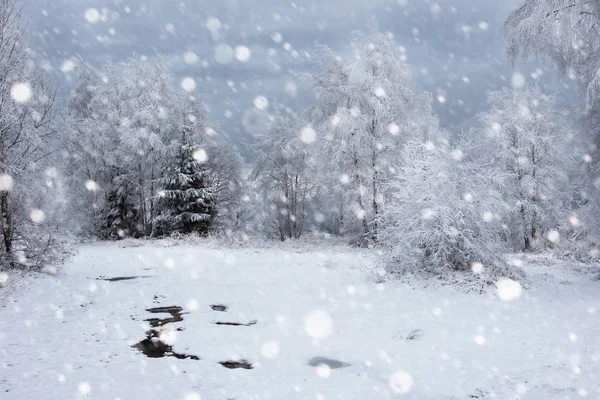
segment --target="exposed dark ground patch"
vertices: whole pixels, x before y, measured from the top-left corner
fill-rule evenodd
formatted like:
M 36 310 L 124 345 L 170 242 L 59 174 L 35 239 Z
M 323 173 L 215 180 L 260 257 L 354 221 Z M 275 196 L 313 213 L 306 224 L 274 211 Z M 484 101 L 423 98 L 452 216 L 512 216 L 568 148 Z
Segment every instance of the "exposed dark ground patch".
M 114 282 L 130 280 L 141 278 L 147 278 L 152 276 L 123 276 L 121 277 L 113 277 L 109 278 L 103 277 L 96 278 L 96 280 L 101 280 L 105 281 Z
M 229 369 L 253 369 L 253 367 L 251 363 L 246 360 L 232 361 L 234 360 L 230 360 L 226 361 L 223 361 L 218 363 Z
M 217 325 L 238 326 L 252 326 L 256 324 L 257 322 L 257 320 L 253 320 L 247 323 L 231 322 L 226 322 L 220 321 L 214 323 Z
M 158 329 L 152 329 L 146 332 L 146 338 L 138 343 L 131 346 L 151 358 L 172 357 L 180 359 L 185 359 L 200 360 L 200 357 L 194 355 L 184 354 L 174 352 L 171 346 L 159 340 L 160 332 Z M 159 328 L 170 323 L 183 321 L 183 308 L 178 306 L 160 306 L 146 309 L 149 313 L 158 314 L 169 314 L 169 317 L 159 318 L 151 318 L 144 320 L 149 323 L 152 328 Z M 220 362 L 220 364 L 229 369 L 253 369 L 252 364 L 246 360 L 241 360 L 237 361 L 231 360 Z M 220 321 L 214 323 L 218 325 L 235 326 L 252 326 L 256 324 L 258 320 L 253 320 L 247 323 Z M 209 306 L 215 311 L 224 312 L 227 310 L 227 306 L 219 304 Z M 134 279 L 137 277 L 120 277 L 121 280 L 128 279 Z M 156 295 L 153 299 L 157 300 Z
M 308 365 L 315 367 L 319 366 L 320 365 L 327 365 L 329 368 L 334 369 L 349 367 L 351 364 L 342 361 L 331 359 L 324 357 L 314 357 L 308 360 Z
M 180 359 L 185 359 L 200 360 L 199 356 L 178 353 L 174 352 L 171 346 L 166 344 L 158 339 L 160 334 L 159 332 L 154 330 L 146 332 L 147 338 L 130 347 L 135 348 L 142 352 L 148 357 L 152 358 L 173 357 Z
M 152 329 L 146 332 L 146 338 L 138 343 L 130 346 L 140 351 L 150 358 L 173 357 L 180 359 L 184 359 L 201 360 L 198 356 L 174 352 L 171 346 L 159 340 L 160 335 L 160 331 L 156 329 Z M 146 309 L 151 313 L 164 313 L 172 315 L 166 318 L 151 318 L 145 320 L 154 328 L 159 328 L 169 323 L 183 321 L 183 309 L 178 306 L 165 306 Z M 176 330 L 183 330 L 181 328 Z
M 182 307 L 177 306 L 169 306 L 165 307 L 158 307 L 146 309 L 149 313 L 167 313 L 171 315 L 171 317 L 161 318 L 151 318 L 144 320 L 149 322 L 150 326 L 154 328 L 163 326 L 169 323 L 183 321 L 182 313 L 184 315 Z

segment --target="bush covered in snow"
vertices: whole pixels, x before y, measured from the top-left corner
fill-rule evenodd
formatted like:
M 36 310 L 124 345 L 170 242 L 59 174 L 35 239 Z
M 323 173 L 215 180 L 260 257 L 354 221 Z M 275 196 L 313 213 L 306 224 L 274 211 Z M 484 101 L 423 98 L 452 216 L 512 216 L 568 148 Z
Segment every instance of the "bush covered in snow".
M 499 228 L 491 213 L 500 203 L 499 198 L 485 189 L 487 181 L 484 175 L 471 174 L 468 166 L 460 166 L 455 153 L 453 158 L 446 141 L 442 139 L 436 143 L 415 141 L 408 143 L 403 153 L 397 178 L 389 182 L 393 194 L 382 221 L 381 243 L 389 250 L 385 260 L 388 271 L 395 274 L 435 275 L 443 276 L 453 272 L 465 272 L 487 283 L 493 283 L 498 277 L 507 277 L 521 281 L 525 277 L 521 271 L 506 264 L 501 256 L 502 249 L 499 239 Z

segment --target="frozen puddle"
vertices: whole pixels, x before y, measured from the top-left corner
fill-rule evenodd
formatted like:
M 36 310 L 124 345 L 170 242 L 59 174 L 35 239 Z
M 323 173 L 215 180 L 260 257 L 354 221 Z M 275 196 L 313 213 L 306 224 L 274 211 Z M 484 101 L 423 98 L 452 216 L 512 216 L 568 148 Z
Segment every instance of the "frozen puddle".
M 336 369 L 343 368 L 351 366 L 351 364 L 337 360 L 331 359 L 324 357 L 314 357 L 308 360 L 308 365 L 315 367 L 318 367 L 322 365 L 326 365 L 331 369 Z

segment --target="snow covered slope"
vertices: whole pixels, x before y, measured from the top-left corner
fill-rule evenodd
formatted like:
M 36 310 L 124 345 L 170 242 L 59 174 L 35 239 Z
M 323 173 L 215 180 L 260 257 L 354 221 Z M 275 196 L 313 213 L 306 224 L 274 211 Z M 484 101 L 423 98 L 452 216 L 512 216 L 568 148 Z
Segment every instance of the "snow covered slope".
M 376 254 L 342 247 L 321 248 L 221 249 L 195 246 L 151 247 L 152 242 L 141 242 L 139 247 L 121 248 L 119 243 L 84 245 L 57 277 L 41 275 L 0 290 L 0 399 L 239 399 L 373 399 L 400 398 L 424 400 L 457 399 L 553 399 L 600 398 L 600 282 L 591 281 L 588 271 L 577 271 L 562 263 L 541 259 L 522 259 L 532 276 L 533 286 L 514 301 L 503 302 L 493 290 L 486 294 L 464 294 L 450 288 L 413 288 L 394 282 L 376 283 L 372 275 Z

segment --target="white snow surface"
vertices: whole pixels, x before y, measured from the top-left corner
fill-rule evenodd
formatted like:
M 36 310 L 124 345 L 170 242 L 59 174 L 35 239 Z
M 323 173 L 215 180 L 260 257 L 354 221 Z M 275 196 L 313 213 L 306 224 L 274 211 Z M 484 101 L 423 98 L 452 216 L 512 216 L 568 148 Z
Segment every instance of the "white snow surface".
M 319 399 L 376 399 L 397 398 L 427 400 L 457 399 L 600 399 L 600 282 L 592 280 L 594 269 L 547 257 L 512 256 L 521 260 L 532 281 L 519 298 L 504 303 L 492 287 L 487 293 L 463 293 L 451 287 L 408 285 L 391 280 L 381 283 L 373 276 L 377 255 L 373 250 L 355 250 L 344 246 L 288 245 L 251 248 L 134 241 L 80 245 L 77 254 L 53 276 L 42 274 L 34 276 L 10 275 L 7 285 L 0 290 L 0 399 Z M 149 358 L 131 346 L 145 338 L 149 318 L 170 316 L 146 312 L 146 308 L 175 305 L 188 309 L 182 321 L 166 324 L 163 339 L 173 344 L 173 351 L 197 356 L 202 359 Z M 246 359 L 254 369 L 227 369 L 218 362 Z M 331 359 L 344 367 L 307 365 L 315 356 Z M 113 283 L 96 278 L 147 276 Z M 246 323 L 257 320 L 252 326 L 215 325 L 217 321 Z M 227 305 L 227 312 L 213 311 L 212 304 Z M 423 331 L 412 340 L 406 339 L 415 330 Z

